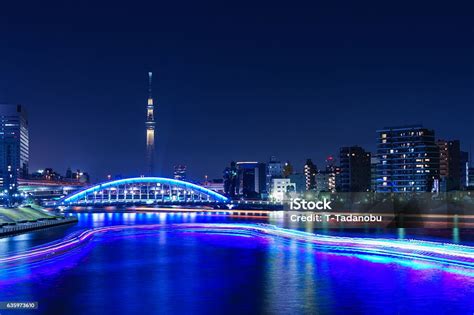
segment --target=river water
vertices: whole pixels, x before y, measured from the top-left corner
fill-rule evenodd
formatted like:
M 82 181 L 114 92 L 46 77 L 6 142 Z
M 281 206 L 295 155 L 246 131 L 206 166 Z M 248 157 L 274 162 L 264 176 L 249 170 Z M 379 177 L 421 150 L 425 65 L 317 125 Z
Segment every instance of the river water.
M 450 272 L 441 264 L 428 264 L 406 260 L 366 255 L 344 254 L 324 251 L 306 244 L 268 237 L 260 237 L 236 233 L 186 233 L 171 229 L 160 229 L 150 233 L 99 234 L 85 245 L 67 254 L 44 261 L 0 270 L 0 301 L 39 301 L 39 309 L 29 312 L 33 314 L 290 314 L 474 314 L 474 273 Z M 0 239 L 0 256 L 5 256 L 53 241 L 79 230 L 102 226 L 124 224 L 176 224 L 184 222 L 221 223 L 244 222 L 240 219 L 183 214 L 88 213 L 78 215 L 79 223 L 75 226 L 63 226 L 8 238 Z M 471 231 L 429 231 L 409 230 L 383 231 L 361 230 L 330 230 L 322 232 L 337 235 L 394 238 L 419 238 L 471 245 L 473 239 Z M 24 314 L 25 312 L 0 310 L 0 314 Z M 271 219 L 274 224 L 289 225 L 282 221 Z M 244 220 L 248 223 L 267 222 L 263 220 Z M 296 227 L 307 231 L 311 227 Z

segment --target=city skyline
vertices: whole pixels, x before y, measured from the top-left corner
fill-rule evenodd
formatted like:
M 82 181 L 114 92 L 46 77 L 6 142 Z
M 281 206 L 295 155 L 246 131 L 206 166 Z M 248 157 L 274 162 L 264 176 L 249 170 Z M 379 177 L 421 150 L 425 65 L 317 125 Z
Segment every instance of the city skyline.
M 305 8 L 256 7 L 254 13 L 248 12 L 243 4 L 221 16 L 207 7 L 189 7 L 189 12 L 167 4 L 136 16 L 131 11 L 129 24 L 113 29 L 117 22 L 113 16 L 102 19 L 106 8 L 97 8 L 97 12 L 73 11 L 61 18 L 56 8 L 44 13 L 40 21 L 49 20 L 48 24 L 40 24 L 34 7 L 22 10 L 23 18 L 16 20 L 14 3 L 2 15 L 0 31 L 7 44 L 0 52 L 0 103 L 23 104 L 29 112 L 30 136 L 30 170 L 48 167 L 64 172 L 69 167 L 87 170 L 96 181 L 105 178 L 107 174 L 138 175 L 145 173 L 143 120 L 147 95 L 145 74 L 151 70 L 155 73 L 154 88 L 158 108 L 157 129 L 157 174 L 172 177 L 174 165 L 186 164 L 189 179 L 221 177 L 223 169 L 231 161 L 253 160 L 267 162 L 272 155 L 283 161 L 289 160 L 300 173 L 306 159 L 311 158 L 319 168 L 328 154 L 337 155 L 340 147 L 358 145 L 371 152 L 375 150 L 378 129 L 388 126 L 421 124 L 436 131 L 437 139 L 459 139 L 463 150 L 469 152 L 473 142 L 471 134 L 473 93 L 472 43 L 467 40 L 472 22 L 463 12 L 470 8 L 450 8 L 444 24 L 437 24 L 437 14 L 447 9 L 432 4 L 428 7 L 418 3 L 409 5 L 412 15 L 406 16 L 403 5 L 386 14 L 383 3 L 363 11 L 352 4 L 343 9 L 319 4 Z M 130 13 L 124 8 L 115 8 L 116 16 Z M 89 15 L 88 23 L 83 23 L 83 14 Z M 42 29 L 38 37 L 32 26 Z
M 0 9 L 0 245 L 0 315 L 16 310 L 38 314 L 390 314 L 474 314 L 474 52 L 474 2 L 459 3 L 426 1 L 185 1 L 51 1 L 6 1 Z

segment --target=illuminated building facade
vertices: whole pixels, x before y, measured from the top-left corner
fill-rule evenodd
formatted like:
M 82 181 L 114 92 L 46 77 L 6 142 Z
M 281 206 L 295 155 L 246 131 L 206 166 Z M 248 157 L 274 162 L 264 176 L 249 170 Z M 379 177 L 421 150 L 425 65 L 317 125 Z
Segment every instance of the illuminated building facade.
M 358 146 L 353 146 L 349 147 L 342 147 L 340 150 L 340 191 L 345 192 L 366 192 L 370 190 L 371 176 L 371 154 Z
M 283 166 L 281 162 L 276 159 L 276 157 L 272 156 L 270 159 L 270 160 L 267 165 L 267 176 L 270 177 L 277 178 L 282 177 L 283 171 Z
M 154 109 L 154 105 L 152 95 L 152 72 L 148 72 L 149 85 L 148 88 L 147 114 L 146 119 L 146 155 L 147 171 L 147 175 L 151 176 L 154 175 L 154 166 L 155 144 L 155 130 Z
M 284 178 L 286 178 L 293 174 L 293 167 L 289 161 L 286 161 L 283 166 L 282 174 Z
M 28 178 L 18 178 L 18 188 L 19 192 L 28 194 L 37 201 L 44 202 L 69 194 L 70 192 L 80 190 L 89 184 L 90 180 L 88 173 L 77 170 L 76 172 L 72 172 L 70 168 L 67 169 L 65 177 L 63 176 L 51 168 L 47 168 L 38 170 L 29 175 Z
M 289 178 L 274 178 L 276 179 L 272 179 L 272 190 L 270 195 L 271 199 L 278 201 L 284 201 L 290 199 L 290 194 L 296 190 L 296 186 L 294 182 L 293 184 Z
M 51 168 L 44 168 L 46 169 L 41 169 L 34 172 L 27 177 L 28 181 L 31 182 L 37 181 L 40 182 L 53 182 L 64 183 L 85 184 L 90 183 L 90 178 L 89 174 L 78 169 L 74 172 L 69 168 L 68 168 L 64 177 L 62 175 Z
M 1 129 L 0 134 L 0 184 L 6 192 L 10 193 L 17 190 L 18 178 L 25 178 L 28 176 L 29 154 L 29 145 L 28 118 L 24 106 L 13 104 L 0 104 Z
M 307 159 L 307 160 L 304 166 L 305 183 L 306 191 L 312 191 L 316 190 L 316 180 L 317 168 L 315 164 L 313 163 L 311 159 Z
M 178 165 L 174 166 L 174 179 L 185 181 L 187 176 L 186 175 L 187 169 L 186 165 Z
M 340 191 L 340 179 L 341 169 L 340 167 L 336 165 L 336 158 L 335 158 L 331 155 L 327 157 L 326 162 L 326 168 L 325 172 L 320 172 L 322 173 L 326 173 L 328 178 L 328 189 L 330 190 L 324 190 L 327 191 L 333 192 Z
M 267 164 L 266 184 L 267 188 L 267 192 L 271 191 L 272 179 L 277 178 L 282 178 L 283 174 L 283 165 L 280 161 L 279 162 L 275 156 L 272 156 Z
M 471 190 L 474 189 L 474 168 L 470 167 L 468 168 L 467 177 L 467 185 L 466 187 Z
M 216 192 L 221 194 L 225 194 L 224 180 L 222 179 L 213 179 L 211 180 L 206 180 L 201 186 L 205 188 Z
M 377 156 L 380 160 L 377 169 L 377 192 L 429 192 L 436 188 L 439 177 L 439 163 L 440 158 L 439 149 L 435 140 L 435 132 L 418 125 L 414 126 L 394 127 L 388 127 L 377 131 L 378 135 L 377 146 Z
M 468 152 L 462 151 L 461 150 L 460 159 L 460 188 L 464 190 L 465 189 L 469 186 L 469 171 L 470 165 L 469 160 L 469 156 Z

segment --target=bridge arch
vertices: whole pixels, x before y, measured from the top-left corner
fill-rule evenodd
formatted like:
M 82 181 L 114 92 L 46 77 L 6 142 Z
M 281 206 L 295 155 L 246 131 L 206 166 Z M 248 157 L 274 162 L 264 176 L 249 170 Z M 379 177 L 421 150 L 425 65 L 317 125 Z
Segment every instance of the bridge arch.
M 159 177 L 135 177 L 110 181 L 93 186 L 64 197 L 60 202 L 65 205 L 74 204 L 97 204 L 120 203 L 157 203 L 180 202 L 214 202 L 225 203 L 229 201 L 228 198 L 216 192 L 192 183 L 187 182 L 174 179 Z

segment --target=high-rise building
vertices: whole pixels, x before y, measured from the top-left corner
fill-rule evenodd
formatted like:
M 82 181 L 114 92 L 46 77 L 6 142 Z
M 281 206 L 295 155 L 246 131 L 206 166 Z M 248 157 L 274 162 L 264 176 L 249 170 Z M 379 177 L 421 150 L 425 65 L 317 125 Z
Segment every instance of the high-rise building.
M 3 189 L 10 193 L 17 189 L 17 182 L 18 178 L 25 178 L 28 176 L 29 154 L 29 143 L 28 118 L 24 106 L 11 104 L 0 104 L 1 129 L 0 134 L 0 184 Z
M 232 198 L 236 197 L 237 193 L 238 175 L 236 163 L 233 160 L 230 164 L 230 167 L 225 168 L 223 173 L 224 189 L 225 194 Z
M 341 170 L 340 177 L 340 191 L 345 192 L 365 192 L 370 190 L 371 176 L 371 163 L 370 165 L 371 154 L 358 146 L 352 146 L 350 147 L 342 147 L 340 150 L 340 166 Z
M 186 165 L 175 165 L 174 168 L 174 179 L 181 180 L 181 181 L 185 181 L 186 179 L 186 173 L 187 169 Z
M 315 164 L 313 163 L 311 159 L 307 159 L 307 160 L 304 166 L 305 183 L 306 191 L 311 191 L 316 190 L 316 180 L 317 168 Z
M 326 158 L 326 167 L 325 171 L 321 171 L 320 173 L 327 177 L 328 181 L 328 190 L 323 190 L 326 191 L 335 192 L 340 190 L 341 169 L 340 166 L 337 166 L 337 160 L 331 155 Z
M 281 162 L 277 160 L 275 156 L 272 156 L 269 161 L 267 165 L 266 183 L 268 192 L 271 191 L 271 186 L 273 177 L 274 178 L 282 178 L 283 174 L 283 166 Z
M 376 190 L 377 176 L 377 168 L 380 161 L 378 157 L 371 156 L 371 186 L 370 190 L 373 192 L 377 191 Z
M 462 151 L 461 150 L 460 159 L 460 188 L 464 190 L 465 189 L 469 186 L 469 178 L 468 180 L 469 174 L 469 169 L 470 165 L 469 160 L 469 156 L 468 152 Z
M 237 174 L 238 178 L 237 185 L 237 190 L 239 194 L 247 198 L 260 198 L 267 194 L 266 187 L 266 164 L 258 162 L 236 162 L 237 170 Z
M 271 156 L 270 160 L 267 165 L 267 172 L 268 176 L 277 178 L 282 176 L 283 170 L 283 166 L 281 162 L 277 160 L 275 156 Z
M 460 144 L 459 140 L 438 140 L 437 143 L 440 153 L 440 169 L 439 167 L 440 184 L 442 187 L 441 191 L 446 191 L 459 190 L 461 182 L 461 155 Z
M 418 125 L 414 126 L 394 127 L 388 127 L 377 131 L 378 135 L 377 148 L 377 156 L 380 160 L 377 169 L 377 192 L 429 192 L 436 188 L 439 177 L 439 159 L 440 161 L 439 149 L 435 141 L 435 132 Z
M 148 77 L 149 81 L 148 90 L 147 112 L 146 121 L 146 155 L 147 171 L 147 175 L 152 176 L 154 175 L 154 166 L 155 144 L 155 130 L 154 109 L 154 105 L 152 95 L 152 72 L 148 72 Z

